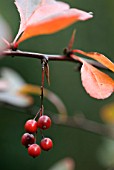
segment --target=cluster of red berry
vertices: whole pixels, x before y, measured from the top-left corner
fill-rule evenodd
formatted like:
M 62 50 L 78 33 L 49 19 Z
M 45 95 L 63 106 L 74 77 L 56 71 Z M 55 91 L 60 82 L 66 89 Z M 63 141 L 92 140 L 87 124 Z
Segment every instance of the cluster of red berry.
M 40 141 L 40 145 L 36 144 L 36 139 L 34 135 L 35 134 L 37 133 L 38 128 L 40 128 L 40 130 L 44 130 L 48 129 L 51 125 L 51 121 L 50 117 L 46 116 L 48 115 L 43 115 L 39 117 L 38 121 L 34 120 L 36 119 L 31 119 L 27 121 L 26 122 L 24 128 L 25 126 L 25 129 L 26 133 L 24 133 L 21 139 L 21 143 L 26 147 L 28 148 L 28 154 L 33 157 L 36 157 L 40 155 L 41 153 L 41 149 L 47 151 L 49 150 L 53 147 L 53 143 L 51 139 L 43 136 L 42 134 L 42 140 Z

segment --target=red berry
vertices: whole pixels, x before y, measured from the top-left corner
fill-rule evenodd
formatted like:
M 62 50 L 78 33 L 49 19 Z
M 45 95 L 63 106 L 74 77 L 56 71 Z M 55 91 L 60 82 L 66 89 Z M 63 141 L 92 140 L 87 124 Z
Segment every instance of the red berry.
M 41 148 L 46 151 L 50 150 L 53 146 L 53 143 L 51 139 L 49 138 L 43 138 L 40 143 Z
M 40 155 L 41 154 L 41 150 L 40 146 L 36 144 L 33 144 L 29 146 L 28 149 L 28 154 L 33 157 L 36 157 Z
M 51 125 L 51 120 L 48 116 L 44 115 L 42 115 L 38 120 L 37 125 L 38 123 L 38 127 L 44 130 L 49 128 Z
M 25 124 L 25 126 L 24 126 L 26 131 L 30 133 L 35 133 L 37 130 L 37 122 L 33 119 L 28 120 Z
M 23 134 L 23 135 L 21 139 L 22 146 L 23 145 L 27 147 L 35 142 L 35 138 L 32 134 L 27 133 Z

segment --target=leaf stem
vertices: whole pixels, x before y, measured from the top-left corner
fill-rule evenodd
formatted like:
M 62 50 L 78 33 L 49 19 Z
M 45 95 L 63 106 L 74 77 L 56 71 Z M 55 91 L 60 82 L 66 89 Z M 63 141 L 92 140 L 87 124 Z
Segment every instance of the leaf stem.
M 35 121 L 36 119 L 40 113 L 40 110 L 42 109 L 39 109 L 34 118 Z

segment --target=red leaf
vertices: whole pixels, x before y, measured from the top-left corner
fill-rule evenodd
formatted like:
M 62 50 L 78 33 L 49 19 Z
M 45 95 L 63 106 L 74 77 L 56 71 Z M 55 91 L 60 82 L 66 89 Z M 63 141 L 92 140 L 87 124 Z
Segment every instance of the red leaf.
M 78 57 L 73 55 L 72 58 L 76 59 L 83 63 L 81 70 L 81 77 L 82 83 L 87 93 L 89 93 L 90 96 L 94 98 L 100 99 L 104 99 L 108 97 L 113 93 L 114 89 L 114 80 L 111 78 L 106 74 L 100 71 L 91 65 L 86 62 L 82 59 Z
M 24 14 L 22 9 L 19 10 L 19 6 L 18 4 L 18 9 L 20 13 L 21 21 L 21 25 L 24 26 L 24 32 L 20 38 L 18 42 L 19 43 L 31 37 L 43 34 L 51 34 L 56 32 L 72 24 L 77 21 L 82 20 L 86 20 L 92 17 L 93 16 L 89 13 L 76 9 L 70 9 L 69 5 L 66 3 L 58 1 L 52 0 L 42 0 L 41 3 L 39 3 L 37 7 L 34 11 L 29 18 L 27 16 L 27 22 L 26 19 L 22 19 L 24 18 Z M 21 2 L 23 0 L 17 0 Z M 29 3 L 28 0 L 27 3 Z
M 74 50 L 74 52 L 76 52 L 86 56 L 92 58 L 96 60 L 103 65 L 109 69 L 114 72 L 114 63 L 112 62 L 106 57 L 102 54 L 95 52 L 87 52 L 89 53 L 79 50 Z

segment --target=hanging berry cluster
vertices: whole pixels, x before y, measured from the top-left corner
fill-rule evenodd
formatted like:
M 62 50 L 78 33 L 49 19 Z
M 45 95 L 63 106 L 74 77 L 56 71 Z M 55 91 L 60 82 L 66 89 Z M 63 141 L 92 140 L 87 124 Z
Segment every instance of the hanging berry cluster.
M 28 147 L 28 154 L 33 157 L 36 157 L 40 155 L 42 150 L 48 151 L 49 150 L 53 147 L 53 143 L 51 139 L 47 137 L 44 137 L 43 132 L 43 130 L 50 128 L 51 124 L 51 120 L 49 116 L 45 115 L 44 115 L 43 98 L 44 81 L 44 76 L 45 72 L 47 70 L 47 62 L 48 61 L 44 60 L 42 62 L 42 75 L 41 92 L 41 104 L 40 109 L 37 113 L 35 117 L 33 119 L 27 120 L 24 126 L 26 133 L 23 134 L 21 140 L 22 145 L 24 145 L 27 149 Z M 41 134 L 42 138 L 39 145 L 36 142 L 36 137 L 38 129 L 39 129 Z M 46 68 L 46 70 L 45 70 L 45 66 Z

